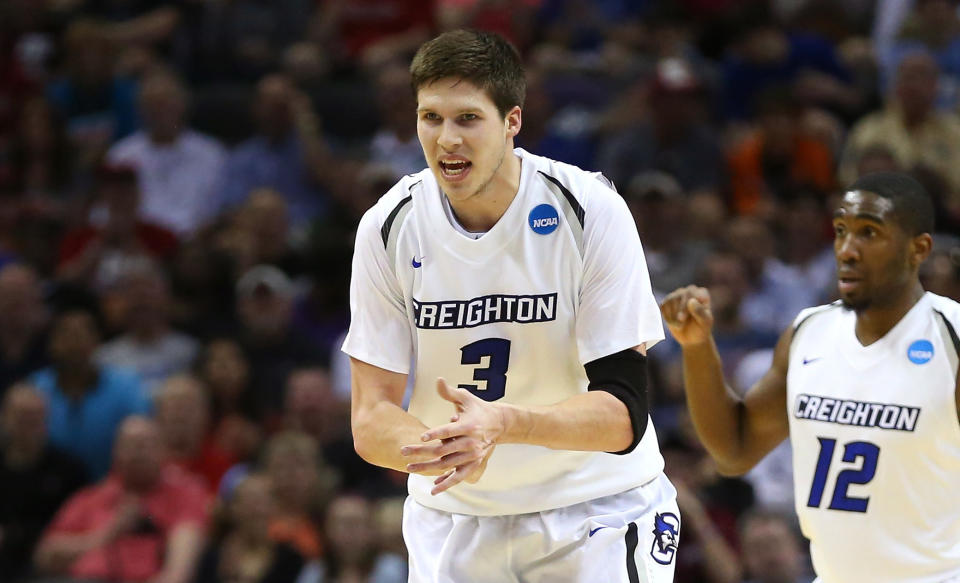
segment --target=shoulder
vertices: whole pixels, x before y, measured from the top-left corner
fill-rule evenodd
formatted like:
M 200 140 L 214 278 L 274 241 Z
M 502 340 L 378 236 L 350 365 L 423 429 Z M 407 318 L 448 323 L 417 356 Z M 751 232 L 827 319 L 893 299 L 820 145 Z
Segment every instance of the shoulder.
M 126 395 L 131 385 L 140 385 L 140 379 L 134 371 L 129 369 L 117 367 L 110 365 L 102 365 L 100 371 L 101 377 L 101 385 L 106 388 L 112 393 L 116 395 Z
M 929 292 L 927 292 L 931 306 L 935 313 L 939 314 L 949 328 L 952 328 L 955 333 L 960 332 L 960 303 L 952 299 Z
M 842 308 L 842 304 L 838 301 L 829 304 L 825 304 L 807 308 L 800 311 L 793 321 L 791 328 L 794 335 L 803 326 L 814 321 L 819 321 L 826 315 L 839 313 Z
M 361 220 L 359 230 L 364 231 L 377 231 L 385 241 L 389 235 L 390 231 L 400 227 L 407 213 L 416 205 L 421 204 L 423 186 L 434 179 L 428 168 L 420 172 L 404 176 L 367 211 Z
M 138 131 L 118 141 L 108 150 L 107 157 L 111 162 L 126 162 L 131 161 L 143 154 L 143 152 L 147 144 L 147 139 L 144 131 Z
M 219 141 L 211 136 L 202 133 L 195 130 L 188 130 L 184 135 L 184 144 L 189 152 L 197 152 L 208 155 L 222 156 L 226 154 L 226 149 Z
M 534 175 L 532 179 L 534 184 L 538 184 L 553 191 L 562 202 L 569 205 L 583 226 L 586 227 L 592 213 L 606 213 L 613 209 L 626 210 L 626 205 L 612 181 L 600 172 L 585 170 L 570 164 L 531 154 L 518 148 L 517 151 L 525 164 L 531 164 Z

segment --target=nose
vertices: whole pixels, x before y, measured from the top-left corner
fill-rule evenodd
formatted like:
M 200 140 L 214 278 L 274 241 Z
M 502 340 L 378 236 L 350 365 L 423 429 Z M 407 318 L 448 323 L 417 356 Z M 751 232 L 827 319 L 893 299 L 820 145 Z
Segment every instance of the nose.
M 456 150 L 462 142 L 462 137 L 452 121 L 448 120 L 444 120 L 442 124 L 438 138 L 438 145 L 446 151 L 450 152 Z
M 859 260 L 859 250 L 856 245 L 854 237 L 850 234 L 836 237 L 835 244 L 835 252 L 838 262 L 849 263 Z

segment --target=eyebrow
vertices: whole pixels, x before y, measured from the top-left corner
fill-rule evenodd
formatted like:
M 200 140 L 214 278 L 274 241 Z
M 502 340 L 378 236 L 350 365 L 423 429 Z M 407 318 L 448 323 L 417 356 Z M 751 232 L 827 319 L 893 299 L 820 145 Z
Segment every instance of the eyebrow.
M 886 221 L 879 215 L 867 212 L 859 212 L 853 216 L 853 218 L 871 221 L 880 224 L 884 224 Z M 833 214 L 833 219 L 843 218 L 847 218 L 844 209 L 837 209 Z

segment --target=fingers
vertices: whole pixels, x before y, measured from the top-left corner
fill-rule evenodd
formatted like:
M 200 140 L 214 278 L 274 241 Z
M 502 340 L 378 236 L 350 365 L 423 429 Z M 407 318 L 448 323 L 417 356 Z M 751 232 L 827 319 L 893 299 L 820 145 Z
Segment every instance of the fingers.
M 477 468 L 480 462 L 478 460 L 465 465 L 457 467 L 437 478 L 434 483 L 435 485 L 431 492 L 432 495 L 436 495 L 467 479 Z
M 456 405 L 460 408 L 465 402 L 471 396 L 469 392 L 464 389 L 457 388 L 453 388 L 442 378 L 437 378 L 437 392 L 442 398 Z
M 710 294 L 705 288 L 690 285 L 673 291 L 661 303 L 661 313 L 666 323 L 671 326 L 681 326 L 692 316 L 699 322 L 703 322 L 705 318 L 709 318 Z
M 478 456 L 475 451 L 459 451 L 440 458 L 424 462 L 420 462 L 409 464 L 406 468 L 409 473 L 428 473 L 456 468 L 482 459 L 482 455 Z

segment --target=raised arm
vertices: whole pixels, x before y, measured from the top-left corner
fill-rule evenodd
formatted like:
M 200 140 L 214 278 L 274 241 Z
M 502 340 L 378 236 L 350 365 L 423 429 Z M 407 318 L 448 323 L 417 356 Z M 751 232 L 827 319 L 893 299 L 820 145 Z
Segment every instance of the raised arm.
M 785 330 L 775 347 L 773 366 L 741 398 L 725 383 L 721 360 L 712 333 L 713 320 L 708 290 L 699 287 L 690 286 L 673 291 L 661 304 L 661 312 L 668 327 L 682 349 L 684 382 L 691 418 L 699 436 L 707 450 L 717 463 L 720 472 L 726 474 L 743 474 L 788 436 L 789 426 L 786 408 L 786 378 L 792 329 Z

